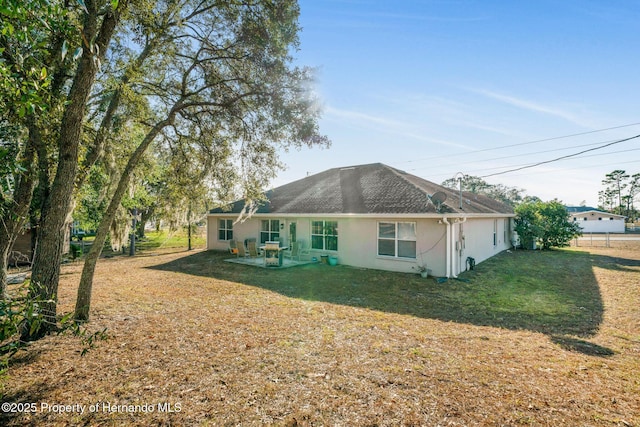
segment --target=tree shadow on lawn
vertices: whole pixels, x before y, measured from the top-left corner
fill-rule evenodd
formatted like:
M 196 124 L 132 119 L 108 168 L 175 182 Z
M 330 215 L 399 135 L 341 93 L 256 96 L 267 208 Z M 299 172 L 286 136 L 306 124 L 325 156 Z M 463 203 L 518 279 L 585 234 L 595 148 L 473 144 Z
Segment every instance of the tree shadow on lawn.
M 15 425 L 34 425 L 38 424 L 32 418 L 42 411 L 41 402 L 47 402 L 46 398 L 55 388 L 55 386 L 42 380 L 30 385 L 25 389 L 3 393 L 0 399 L 7 407 L 0 411 L 0 425 L 10 426 Z M 27 421 L 31 418 L 31 423 Z
M 459 280 L 451 279 L 441 283 L 433 278 L 423 279 L 417 274 L 398 273 L 349 267 L 314 264 L 284 269 L 266 269 L 224 262 L 229 253 L 205 251 L 152 268 L 214 278 L 266 289 L 289 297 L 312 301 L 318 301 L 433 319 L 516 330 L 524 329 L 549 335 L 555 343 L 566 349 L 601 356 L 612 355 L 613 351 L 577 338 L 588 338 L 596 333 L 603 318 L 603 304 L 597 281 L 593 273 L 593 265 L 608 265 L 612 268 L 620 264 L 607 257 L 572 251 L 524 251 L 504 252 L 480 264 L 473 270 L 460 275 Z

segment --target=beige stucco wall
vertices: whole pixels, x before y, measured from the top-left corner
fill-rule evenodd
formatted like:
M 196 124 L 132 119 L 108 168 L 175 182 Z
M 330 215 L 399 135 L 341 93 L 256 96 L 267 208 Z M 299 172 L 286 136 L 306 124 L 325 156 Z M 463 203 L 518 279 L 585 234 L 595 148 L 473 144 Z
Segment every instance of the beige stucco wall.
M 290 242 L 289 223 L 295 221 L 297 225 L 297 240 L 305 242 L 310 247 L 311 235 L 311 222 L 315 220 L 338 220 L 338 251 L 325 251 L 311 250 L 311 256 L 319 257 L 324 254 L 337 256 L 339 263 L 357 267 L 403 272 L 418 272 L 415 268 L 419 265 L 426 265 L 434 276 L 447 276 L 446 254 L 448 237 L 453 239 L 449 248 L 452 262 L 451 271 L 455 274 L 465 270 L 467 257 L 473 257 L 477 264 L 510 247 L 510 219 L 501 218 L 470 218 L 463 222 L 450 217 L 451 236 L 446 236 L 447 228 L 438 218 L 348 217 L 329 218 L 321 217 L 290 217 L 267 217 L 271 219 L 279 219 L 284 226 L 280 232 L 280 240 L 286 243 Z M 377 255 L 377 240 L 378 225 L 380 221 L 416 222 L 417 254 L 416 259 L 406 259 L 381 256 Z M 246 222 L 234 224 L 234 240 L 243 241 L 247 238 L 259 239 L 261 219 L 268 219 L 257 214 Z M 212 216 L 208 218 L 207 249 L 226 250 L 229 242 L 218 240 L 218 219 L 236 219 L 231 216 Z M 496 228 L 496 241 L 494 246 L 494 223 Z
M 463 248 L 458 254 L 458 262 L 459 260 L 458 272 L 466 270 L 466 265 L 467 257 L 473 257 L 477 264 L 511 247 L 511 220 L 503 218 L 473 218 L 462 224 L 463 228 L 464 240 Z M 496 240 L 494 246 L 494 228 L 495 230 Z
M 444 264 L 444 249 L 445 242 L 444 238 L 440 239 L 444 233 L 444 226 L 438 224 L 437 220 L 427 219 L 380 217 L 382 218 L 342 218 L 338 220 L 339 240 L 337 257 L 340 263 L 358 267 L 403 272 L 418 272 L 414 268 L 420 264 L 432 269 L 435 275 L 444 274 L 444 270 L 439 267 Z M 389 221 L 416 222 L 416 230 L 417 238 L 416 249 L 417 255 L 416 259 L 396 258 L 377 255 L 378 236 L 378 223 L 382 222 Z M 315 251 L 319 255 L 321 251 Z

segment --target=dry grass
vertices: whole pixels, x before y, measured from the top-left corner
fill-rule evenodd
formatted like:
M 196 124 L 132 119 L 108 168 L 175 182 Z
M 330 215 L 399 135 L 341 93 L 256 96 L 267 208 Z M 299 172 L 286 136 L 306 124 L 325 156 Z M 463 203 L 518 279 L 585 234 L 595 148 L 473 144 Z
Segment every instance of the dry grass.
M 91 330 L 108 328 L 109 340 L 100 342 L 86 357 L 80 357 L 82 346 L 75 337 L 53 336 L 35 343 L 12 361 L 5 381 L 3 402 L 37 403 L 37 413 L 0 417 L 5 425 L 135 425 L 345 425 L 451 425 L 620 426 L 640 425 L 640 283 L 640 244 L 628 242 L 609 248 L 580 248 L 547 253 L 523 252 L 501 255 L 463 276 L 468 282 L 439 283 L 407 275 L 316 265 L 273 272 L 225 263 L 221 254 L 176 252 L 100 261 L 95 280 Z M 490 306 L 494 294 L 480 290 L 489 282 L 528 283 L 536 270 L 562 263 L 576 267 L 562 278 L 574 288 L 583 284 L 590 303 L 565 301 L 557 312 L 539 312 L 534 307 L 548 307 L 542 289 L 512 300 L 512 311 L 503 300 L 500 310 Z M 63 267 L 60 299 L 62 311 L 71 311 L 81 266 L 77 264 Z M 91 405 L 100 402 L 97 412 L 57 414 L 43 410 L 42 404 Z M 102 403 L 117 405 L 154 405 L 154 413 L 108 412 Z M 495 277 L 500 261 L 521 263 L 522 270 Z M 158 406 L 167 403 L 178 412 L 160 412 Z M 580 299 L 573 291 L 567 298 Z

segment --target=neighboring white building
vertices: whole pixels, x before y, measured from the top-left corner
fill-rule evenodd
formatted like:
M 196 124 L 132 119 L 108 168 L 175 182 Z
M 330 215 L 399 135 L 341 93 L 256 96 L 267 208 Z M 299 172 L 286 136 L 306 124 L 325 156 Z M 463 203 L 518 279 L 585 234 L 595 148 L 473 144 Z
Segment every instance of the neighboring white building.
M 599 210 L 591 207 L 580 206 L 574 207 L 568 205 L 567 209 L 571 216 L 571 220 L 580 225 L 584 233 L 625 233 L 625 216 L 613 214 L 608 212 Z
M 338 257 L 339 263 L 351 266 L 401 272 L 415 272 L 418 266 L 427 266 L 435 276 L 453 277 L 466 269 L 467 257 L 472 257 L 477 264 L 511 247 L 513 211 L 510 207 L 485 196 L 463 192 L 461 200 L 460 193 L 391 167 L 378 163 L 342 168 L 335 168 L 276 188 L 266 193 L 268 202 L 261 206 L 247 220 L 236 222 L 245 205 L 244 200 L 237 201 L 228 210 L 214 209 L 208 214 L 207 248 L 211 250 L 227 250 L 230 240 L 241 242 L 251 238 L 261 243 L 278 239 L 285 246 L 294 241 L 309 249 L 308 256 L 332 255 Z

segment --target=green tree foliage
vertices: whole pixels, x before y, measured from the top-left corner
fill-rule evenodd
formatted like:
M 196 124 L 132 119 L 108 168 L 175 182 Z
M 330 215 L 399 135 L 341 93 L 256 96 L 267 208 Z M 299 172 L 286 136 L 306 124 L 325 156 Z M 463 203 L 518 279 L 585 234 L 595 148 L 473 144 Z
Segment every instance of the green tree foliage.
M 513 207 L 523 201 L 523 194 L 524 190 L 514 187 L 510 187 L 500 184 L 490 184 L 479 177 L 468 175 L 461 176 L 462 190 L 477 194 L 482 194 Z M 452 189 L 459 190 L 459 186 L 460 180 L 455 177 L 442 182 L 442 185 Z
M 638 216 L 634 203 L 640 191 L 640 173 L 636 173 L 632 175 L 628 174 L 625 170 L 615 170 L 610 173 L 605 175 L 605 179 L 602 180 L 603 190 L 599 191 L 599 207 L 604 210 L 620 215 L 625 215 L 631 222 Z
M 6 294 L 6 266 L 9 250 L 27 220 L 34 190 L 39 176 L 46 177 L 48 173 L 48 161 L 50 154 L 50 144 L 55 135 L 55 125 L 59 120 L 61 110 L 58 95 L 63 89 L 66 70 L 74 67 L 75 61 L 70 55 L 60 55 L 61 47 L 76 44 L 78 36 L 72 11 L 61 1 L 39 0 L 28 1 L 16 0 L 5 0 L 0 3 L 0 109 L 2 116 L 0 124 L 0 224 L 0 293 Z M 42 188 L 48 187 L 48 179 L 41 179 Z
M 580 226 L 574 222 L 570 221 L 570 216 L 564 205 L 556 200 L 548 202 L 537 201 L 533 202 L 526 202 L 516 206 L 515 230 L 520 238 L 524 248 L 531 248 L 534 242 L 540 243 L 543 249 L 548 249 L 552 247 L 561 247 L 568 246 L 572 239 L 582 234 Z
M 615 170 L 606 175 L 602 183 L 605 187 L 606 199 L 609 205 L 609 207 L 618 213 L 623 209 L 623 192 L 628 185 L 626 181 L 630 176 L 623 170 Z
M 31 200 L 37 201 L 38 249 L 35 254 L 29 298 L 45 301 L 40 310 L 47 317 L 35 331 L 26 324 L 26 339 L 38 338 L 51 331 L 56 318 L 58 282 L 66 222 L 75 201 L 88 204 L 86 211 L 99 211 L 85 220 L 100 221 L 96 240 L 105 239 L 118 210 L 135 199 L 147 150 L 153 144 L 187 160 L 165 162 L 175 169 L 191 164 L 187 175 L 208 190 L 218 189 L 218 201 L 237 193 L 247 198 L 257 197 L 279 168 L 278 149 L 328 144 L 328 140 L 317 131 L 319 110 L 312 90 L 313 70 L 293 66 L 293 55 L 298 47 L 298 4 L 292 0 L 261 0 L 222 2 L 210 0 L 33 0 L 5 0 L 0 6 L 0 104 L 16 106 L 10 113 L 11 124 L 18 124 L 17 150 L 25 159 L 10 170 L 23 172 L 28 179 L 9 181 L 12 187 L 20 190 L 20 210 L 14 202 L 3 212 L 3 218 L 25 218 Z M 93 270 L 101 245 L 97 244 L 85 263 L 77 307 L 78 318 L 87 319 Z M 88 179 L 93 180 L 108 176 L 106 188 L 93 192 L 78 191 Z M 195 200 L 205 191 L 186 182 L 181 190 Z M 32 54 L 38 67 L 30 67 L 30 58 L 25 53 Z M 14 152 L 3 150 L 0 155 L 7 159 Z M 2 228 L 15 235 L 16 226 Z M 104 153 L 115 153 L 113 163 Z M 175 204 L 185 205 L 185 200 L 176 198 Z M 94 177 L 93 167 L 101 168 Z M 170 192 L 179 195 L 178 187 Z
M 184 0 L 165 0 L 131 7 L 120 37 L 135 43 L 116 43 L 111 61 L 129 64 L 118 68 L 130 71 L 112 73 L 118 81 L 106 111 L 112 111 L 113 99 L 121 99 L 118 109 L 137 105 L 136 114 L 121 115 L 118 119 L 126 125 L 144 132 L 129 136 L 135 147 L 123 160 L 125 160 L 91 249 L 87 255 L 80 283 L 76 305 L 76 319 L 88 320 L 93 272 L 109 227 L 112 223 L 148 149 L 154 143 L 172 157 L 166 164 L 176 171 L 168 181 L 175 189 L 165 188 L 176 204 L 186 206 L 189 213 L 207 189 L 220 189 L 218 196 L 230 195 L 235 187 L 247 199 L 256 199 L 281 166 L 277 157 L 277 149 L 328 144 L 328 140 L 318 133 L 317 119 L 319 112 L 311 88 L 313 70 L 293 66 L 291 53 L 298 47 L 298 4 L 292 0 L 240 2 L 223 2 Z M 103 96 L 109 94 L 108 85 L 104 84 Z

